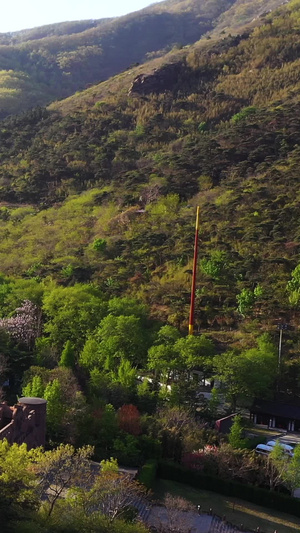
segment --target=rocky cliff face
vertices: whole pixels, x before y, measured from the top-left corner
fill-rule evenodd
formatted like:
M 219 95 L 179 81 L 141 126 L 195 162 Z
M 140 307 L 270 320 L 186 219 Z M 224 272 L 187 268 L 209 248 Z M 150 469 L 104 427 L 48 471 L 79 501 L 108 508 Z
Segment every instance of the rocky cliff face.
M 161 93 L 166 91 L 173 90 L 177 83 L 179 78 L 179 73 L 184 65 L 176 63 L 166 65 L 159 69 L 155 69 L 152 73 L 148 74 L 141 74 L 134 79 L 129 90 L 128 94 L 131 95 L 139 94 L 140 95 L 147 95 L 153 93 Z

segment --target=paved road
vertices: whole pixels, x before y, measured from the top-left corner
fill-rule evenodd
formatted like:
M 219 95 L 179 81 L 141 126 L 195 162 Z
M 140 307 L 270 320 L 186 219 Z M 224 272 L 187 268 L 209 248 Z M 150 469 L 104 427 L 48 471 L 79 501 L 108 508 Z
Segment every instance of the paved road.
M 147 518 L 147 525 L 153 526 L 159 528 L 163 524 L 171 521 L 170 525 L 174 527 L 174 531 L 187 531 L 190 526 L 190 533 L 242 533 L 224 522 L 213 516 L 205 514 L 198 514 L 194 512 L 182 512 L 174 510 L 170 514 L 163 506 L 153 506 Z
M 148 525 L 153 526 L 159 528 L 159 526 L 168 522 L 173 522 L 175 526 L 183 531 L 186 531 L 189 525 L 192 529 L 192 533 L 209 533 L 212 521 L 212 516 L 206 515 L 199 515 L 193 512 L 182 512 L 174 510 L 170 514 L 163 506 L 153 506 L 148 517 L 147 522 Z
M 300 433 L 298 432 L 290 433 L 289 431 L 289 433 L 282 435 L 279 437 L 279 441 L 280 441 L 287 444 L 292 444 L 292 445 L 296 444 L 300 444 Z

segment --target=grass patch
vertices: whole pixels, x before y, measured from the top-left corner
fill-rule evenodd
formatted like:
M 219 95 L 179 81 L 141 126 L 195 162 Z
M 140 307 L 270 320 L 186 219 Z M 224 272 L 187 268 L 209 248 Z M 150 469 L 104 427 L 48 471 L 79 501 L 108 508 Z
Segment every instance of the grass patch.
M 167 480 L 158 479 L 154 487 L 154 498 L 161 501 L 167 493 L 185 498 L 195 505 L 200 505 L 203 512 L 208 511 L 211 507 L 214 513 L 220 516 L 226 516 L 226 520 L 238 526 L 243 524 L 245 529 L 255 530 L 259 526 L 262 533 L 274 533 L 275 529 L 278 533 L 295 533 L 300 531 L 299 519 L 290 515 L 265 508 L 239 499 L 227 497 L 217 493 L 203 490 L 198 490 L 184 484 Z
M 282 433 L 274 432 L 274 430 L 270 430 L 266 428 L 264 428 L 252 427 L 252 428 L 248 430 L 252 432 L 251 433 L 258 435 L 267 436 L 271 436 L 275 438 L 282 436 Z

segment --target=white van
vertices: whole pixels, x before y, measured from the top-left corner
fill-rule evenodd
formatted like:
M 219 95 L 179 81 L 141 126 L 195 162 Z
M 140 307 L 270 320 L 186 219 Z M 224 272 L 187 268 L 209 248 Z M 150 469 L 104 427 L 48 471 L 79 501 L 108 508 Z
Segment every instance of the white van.
M 267 455 L 274 449 L 272 448 L 274 447 L 263 444 L 258 444 L 255 449 L 256 452 L 260 454 Z
M 280 445 L 287 454 L 292 455 L 294 450 L 292 446 L 285 444 L 279 441 L 272 440 L 267 442 L 267 446 L 269 446 L 273 447 L 279 442 Z

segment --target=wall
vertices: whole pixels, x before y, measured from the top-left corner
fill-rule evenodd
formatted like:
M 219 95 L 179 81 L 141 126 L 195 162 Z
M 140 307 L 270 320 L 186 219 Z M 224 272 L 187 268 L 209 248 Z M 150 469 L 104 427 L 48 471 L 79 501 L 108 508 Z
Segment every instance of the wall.
M 10 408 L 6 403 L 0 404 L 0 440 L 6 438 L 10 444 L 15 443 L 19 444 L 26 443 L 29 450 L 41 446 L 45 447 L 46 425 L 46 400 L 39 398 L 21 398 L 17 404 Z

